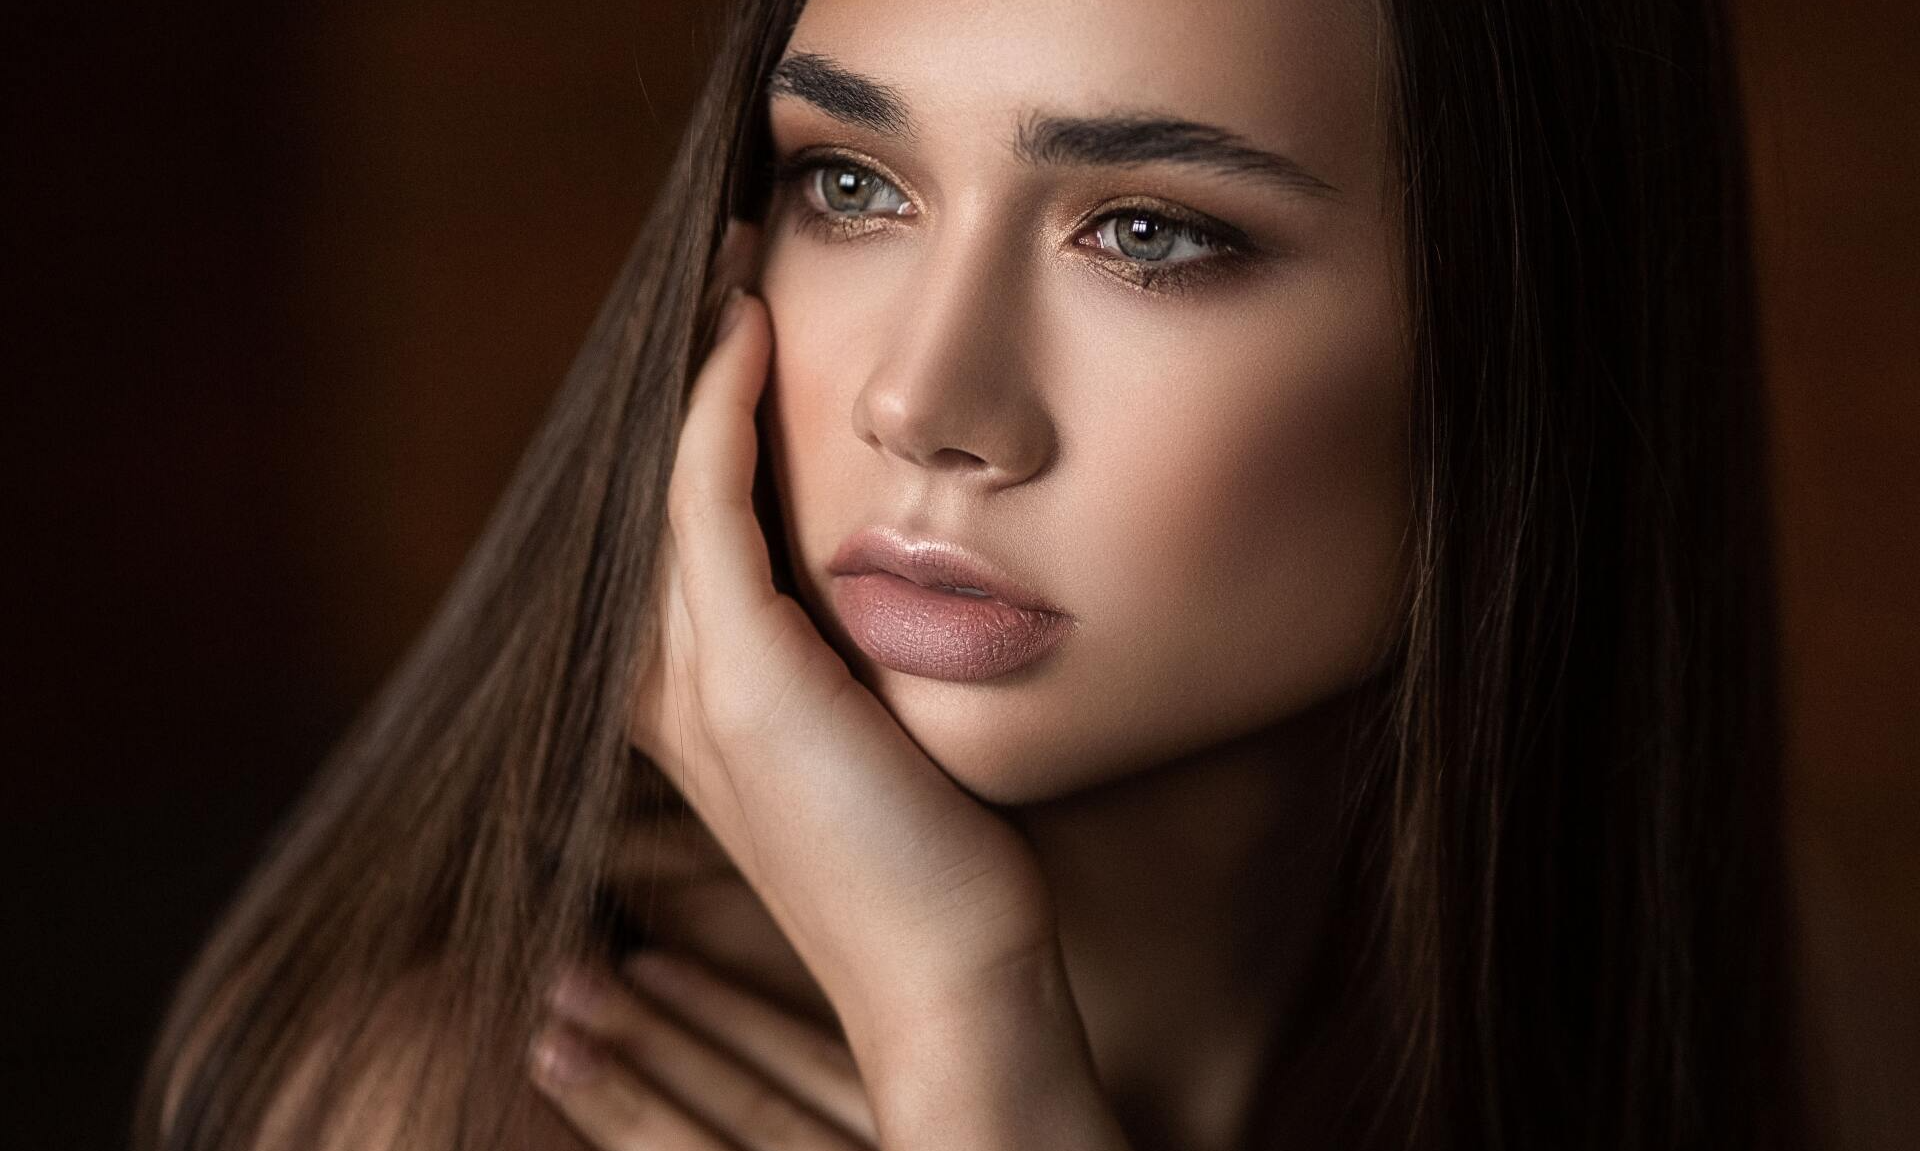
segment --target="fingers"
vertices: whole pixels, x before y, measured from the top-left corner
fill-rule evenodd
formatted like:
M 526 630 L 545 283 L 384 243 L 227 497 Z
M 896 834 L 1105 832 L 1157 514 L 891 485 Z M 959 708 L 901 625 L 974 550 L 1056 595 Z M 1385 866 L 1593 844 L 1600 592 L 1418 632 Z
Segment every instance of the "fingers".
M 764 388 L 771 350 L 771 326 L 762 302 L 747 293 L 731 294 L 722 315 L 717 342 L 693 383 L 669 487 L 667 505 L 678 561 L 688 573 L 683 588 L 696 623 L 705 604 L 761 604 L 774 595 L 767 549 L 750 502 L 758 447 L 753 415 Z
M 580 1030 L 561 1024 L 549 1028 L 538 1039 L 532 1061 L 533 1080 L 583 1138 L 601 1151 L 733 1151 L 721 1137 L 683 1110 L 661 1091 L 623 1069 L 604 1047 L 591 1041 Z
M 721 287 L 722 292 L 733 287 L 750 287 L 757 281 L 762 230 L 759 225 L 736 218 L 729 220 L 711 265 L 708 282 Z
M 843 1039 L 724 980 L 706 966 L 679 955 L 653 949 L 635 954 L 623 969 L 646 993 L 669 1006 L 683 1019 L 765 1073 L 790 1094 L 809 1103 L 841 1127 L 872 1143 L 877 1140 L 867 1097 L 855 1062 Z
M 744 292 L 730 301 L 720 340 L 697 376 L 689 401 L 666 501 L 679 582 L 674 586 L 696 654 L 685 660 L 695 682 L 692 691 L 707 739 L 716 745 L 751 745 L 773 731 L 785 740 L 794 734 L 793 723 L 821 722 L 832 697 L 854 683 L 843 661 L 826 643 L 797 601 L 775 588 L 769 550 L 752 501 L 759 442 L 753 414 L 766 386 L 773 337 L 770 318 L 762 301 Z M 735 819 L 708 806 L 731 799 L 713 795 L 711 785 L 739 782 L 712 778 L 712 763 L 681 755 L 664 763 L 682 792 L 724 840 Z M 663 658 L 671 663 L 683 653 L 669 650 Z
M 751 1044 L 754 1054 L 740 1052 L 620 984 L 610 973 L 579 970 L 558 986 L 551 1002 L 563 1019 L 544 1032 L 535 1048 L 534 1081 L 581 1133 L 606 1151 L 644 1146 L 650 1151 L 707 1151 L 718 1146 L 799 1151 L 859 1151 L 868 1144 L 822 1115 L 835 1109 L 871 1130 L 863 1093 L 850 1057 L 827 1036 L 763 1003 L 755 1011 L 742 991 L 713 1009 L 713 981 L 687 984 L 711 1016 L 736 1027 L 747 1024 L 770 1029 Z
M 655 609 L 657 637 L 636 692 L 630 717 L 629 733 L 632 743 L 665 769 L 701 751 L 700 725 L 686 723 L 688 716 L 697 716 L 697 703 L 690 698 L 691 658 L 694 646 L 691 621 L 686 610 L 679 561 L 670 531 L 661 539 Z M 679 779 L 670 769 L 668 775 L 677 786 Z

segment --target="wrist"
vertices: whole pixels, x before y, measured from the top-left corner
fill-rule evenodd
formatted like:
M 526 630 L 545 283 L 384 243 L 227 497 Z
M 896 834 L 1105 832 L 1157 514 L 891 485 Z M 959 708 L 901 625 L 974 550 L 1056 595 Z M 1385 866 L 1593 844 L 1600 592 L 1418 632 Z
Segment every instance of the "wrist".
M 1101 1087 L 1057 944 L 1001 966 L 960 986 L 915 995 L 869 1016 L 862 1034 L 849 1036 L 859 1056 L 883 1146 L 890 1151 L 1012 1151 L 1036 1147 L 1054 1151 L 1125 1151 L 1127 1143 Z

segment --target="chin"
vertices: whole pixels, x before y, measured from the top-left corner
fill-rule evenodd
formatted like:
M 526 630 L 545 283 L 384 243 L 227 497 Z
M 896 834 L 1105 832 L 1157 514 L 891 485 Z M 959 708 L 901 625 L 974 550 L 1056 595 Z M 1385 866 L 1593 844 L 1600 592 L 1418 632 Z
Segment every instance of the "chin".
M 919 677 L 865 664 L 857 673 L 928 756 L 957 784 L 982 802 L 1003 806 L 1042 803 L 1127 778 L 1168 757 L 1147 749 L 1153 732 L 1125 732 L 1107 711 L 1109 704 L 1089 707 L 1087 693 L 1063 683 L 1025 682 L 963 684 Z
M 1117 683 L 1103 677 L 1096 683 L 1063 671 L 991 682 L 955 683 L 898 672 L 859 659 L 855 675 L 879 697 L 900 725 L 948 776 L 981 802 L 1002 806 L 1038 804 L 1121 783 L 1245 741 L 1310 742 L 1339 730 L 1332 725 L 1358 697 L 1364 678 L 1354 673 L 1269 683 L 1265 692 L 1154 691 L 1140 683 Z

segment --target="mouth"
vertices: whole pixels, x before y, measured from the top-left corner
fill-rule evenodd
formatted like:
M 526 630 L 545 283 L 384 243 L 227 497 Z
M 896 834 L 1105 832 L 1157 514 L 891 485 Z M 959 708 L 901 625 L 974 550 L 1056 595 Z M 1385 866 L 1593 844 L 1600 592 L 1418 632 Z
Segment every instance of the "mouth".
M 873 573 L 887 573 L 931 591 L 994 602 L 1020 610 L 1065 615 L 1063 611 L 1000 572 L 995 566 L 958 545 L 940 540 L 910 538 L 892 530 L 865 529 L 848 538 L 837 552 L 827 568 L 833 576 L 858 576 Z
M 884 529 L 866 529 L 847 539 L 829 564 L 837 613 L 855 643 L 877 663 L 903 673 L 948 681 L 971 682 L 1001 677 L 1030 666 L 1048 655 L 1074 628 L 1073 617 L 973 553 L 946 541 L 915 539 Z

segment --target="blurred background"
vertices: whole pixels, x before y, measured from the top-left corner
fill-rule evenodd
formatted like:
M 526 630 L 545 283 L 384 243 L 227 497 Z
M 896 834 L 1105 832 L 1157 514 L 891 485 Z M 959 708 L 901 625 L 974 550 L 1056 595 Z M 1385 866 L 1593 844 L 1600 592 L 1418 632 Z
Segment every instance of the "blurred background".
M 19 1148 L 119 1147 L 135 1077 L 170 986 L 325 748 L 423 623 L 506 480 L 637 229 L 717 35 L 715 6 L 693 2 L 355 0 L 313 8 L 214 0 L 188 7 L 81 2 L 10 12 L 3 41 L 5 148 L 0 164 L 7 502 L 5 771 L 10 951 L 27 961 L 7 990 L 4 1143 Z M 1789 661 L 1793 830 L 1820 1063 L 1811 1069 L 1841 1148 L 1920 1148 L 1920 580 L 1920 72 L 1920 6 L 1851 1 L 1735 0 L 1751 119 Z

